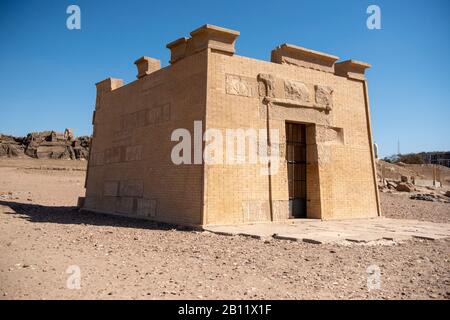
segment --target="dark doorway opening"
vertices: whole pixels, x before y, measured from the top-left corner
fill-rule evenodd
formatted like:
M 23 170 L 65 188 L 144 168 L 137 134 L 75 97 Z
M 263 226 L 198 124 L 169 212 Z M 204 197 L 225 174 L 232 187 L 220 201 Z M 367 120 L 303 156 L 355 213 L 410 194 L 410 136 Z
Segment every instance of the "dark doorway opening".
M 290 218 L 307 218 L 306 205 L 306 124 L 286 123 L 286 157 L 288 169 L 289 204 L 289 214 Z

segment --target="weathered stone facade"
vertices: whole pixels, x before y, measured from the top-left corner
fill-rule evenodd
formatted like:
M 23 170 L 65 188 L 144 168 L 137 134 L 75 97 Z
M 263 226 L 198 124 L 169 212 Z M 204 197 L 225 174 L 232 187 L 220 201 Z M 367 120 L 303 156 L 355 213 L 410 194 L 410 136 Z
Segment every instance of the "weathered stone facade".
M 86 197 L 83 208 L 87 210 L 140 217 L 160 221 L 195 226 L 284 220 L 292 217 L 293 205 L 290 184 L 306 193 L 302 203 L 307 218 L 332 219 L 375 217 L 380 215 L 372 143 L 367 85 L 364 71 L 370 65 L 352 60 L 337 62 L 338 57 L 286 44 L 273 49 L 271 62 L 236 56 L 234 44 L 240 32 L 208 25 L 191 32 L 191 38 L 181 38 L 166 45 L 171 51 L 171 64 L 162 69 L 158 60 L 144 57 L 135 62 L 138 69 L 137 80 L 124 86 L 122 80 L 109 78 L 97 84 L 97 97 L 93 120 L 94 130 L 86 183 Z M 276 146 L 280 151 L 278 171 L 269 175 L 260 174 L 262 168 L 273 167 L 274 163 L 206 163 L 200 160 L 189 164 L 174 164 L 171 158 L 172 149 L 178 143 L 171 140 L 171 133 L 178 128 L 185 128 L 194 133 L 194 121 L 202 121 L 202 131 L 212 128 L 222 131 L 232 128 L 253 129 L 279 129 L 279 141 L 273 141 L 267 136 L 269 153 Z M 303 148 L 305 159 L 295 162 L 304 165 L 305 173 L 299 173 L 298 187 L 290 175 L 300 167 L 289 167 L 287 124 L 292 124 L 304 131 L 304 142 L 293 141 Z M 193 140 L 205 145 L 202 136 L 193 135 Z

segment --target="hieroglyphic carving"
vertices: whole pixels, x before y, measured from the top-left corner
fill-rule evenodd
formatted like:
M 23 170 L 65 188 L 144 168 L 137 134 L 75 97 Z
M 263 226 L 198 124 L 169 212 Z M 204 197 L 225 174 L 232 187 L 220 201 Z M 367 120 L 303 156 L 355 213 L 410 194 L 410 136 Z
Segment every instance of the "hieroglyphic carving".
M 132 128 L 141 127 L 145 125 L 147 110 L 144 109 L 136 112 L 123 115 L 122 120 L 122 130 L 127 130 Z
M 128 214 L 132 214 L 137 206 L 137 200 L 136 198 L 128 197 L 117 197 L 116 200 L 116 212 L 121 213 Z
M 133 134 L 133 129 L 128 129 L 126 130 L 119 130 L 113 131 L 112 138 L 111 136 L 111 141 L 114 146 L 124 146 L 129 145 L 131 140 L 132 140 Z
M 285 80 L 284 83 L 285 94 L 286 98 L 300 101 L 305 102 L 309 102 L 310 100 L 310 93 L 308 88 L 304 83 L 299 81 Z
M 169 121 L 170 119 L 170 104 L 164 104 L 147 110 L 145 126 L 152 125 Z
M 144 187 L 143 184 L 143 180 L 125 180 L 120 182 L 119 193 L 120 196 L 125 197 L 142 197 Z
M 105 181 L 104 184 L 104 196 L 118 196 L 119 186 L 119 181 Z
M 130 146 L 126 147 L 126 150 L 125 161 L 137 161 L 142 160 L 142 145 L 137 145 L 133 146 Z
M 229 94 L 250 97 L 252 96 L 252 89 L 250 84 L 245 80 L 241 77 L 236 75 L 226 75 L 226 93 Z
M 333 102 L 332 95 L 333 91 L 330 87 L 318 85 L 315 85 L 315 97 L 316 103 L 320 106 L 322 106 L 328 111 L 332 110 L 333 106 Z
M 284 220 L 289 218 L 289 207 L 290 201 L 288 200 L 274 200 L 272 205 L 273 207 L 273 219 L 276 220 Z M 287 183 L 287 182 L 288 181 L 284 182 Z
M 138 161 L 143 159 L 142 152 L 142 145 L 136 145 L 134 146 L 116 146 L 106 149 L 104 153 L 96 155 L 93 159 L 93 165 L 97 165 L 117 163 L 121 162 L 132 161 Z
M 122 196 L 120 197 L 116 197 L 115 204 L 115 211 L 119 213 L 131 214 L 135 214 L 139 216 L 148 217 L 155 217 L 157 212 L 157 199 L 149 199 L 137 197 Z
M 104 152 L 96 152 L 91 154 L 91 158 L 89 164 L 95 166 L 99 166 L 104 164 Z
M 105 156 L 104 156 L 106 165 L 107 164 L 116 163 L 124 161 L 125 157 L 125 147 L 123 146 L 117 146 L 115 147 L 109 148 L 105 150 Z
M 264 200 L 252 200 L 248 201 L 242 201 L 242 213 L 243 221 L 246 222 L 264 221 L 270 219 L 270 209 L 269 202 Z
M 170 120 L 170 103 L 159 105 L 152 108 L 140 110 L 132 113 L 126 114 L 122 116 L 121 129 L 123 131 L 129 130 L 135 128 L 143 127 L 160 123 L 166 122 Z
M 155 217 L 156 215 L 156 205 L 157 203 L 155 199 L 147 199 L 143 198 L 141 199 L 137 199 L 137 215 L 138 215 L 146 217 Z

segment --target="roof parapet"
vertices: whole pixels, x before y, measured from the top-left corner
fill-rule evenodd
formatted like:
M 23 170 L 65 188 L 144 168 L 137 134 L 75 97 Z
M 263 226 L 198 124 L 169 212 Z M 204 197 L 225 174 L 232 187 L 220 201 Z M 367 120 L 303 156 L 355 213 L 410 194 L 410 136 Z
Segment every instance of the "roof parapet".
M 122 79 L 112 78 L 107 78 L 95 84 L 97 89 L 97 93 L 103 93 L 112 91 L 122 86 L 123 86 L 123 81 Z
M 235 42 L 237 38 L 240 34 L 240 32 L 233 30 L 207 24 L 206 24 L 199 28 L 198 28 L 190 33 L 194 46 L 194 51 L 197 52 L 208 48 L 225 53 L 231 54 L 231 55 L 235 53 Z
M 206 49 L 210 49 L 224 54 L 233 55 L 235 52 L 235 42 L 240 33 L 237 31 L 216 26 L 208 24 L 206 24 L 190 32 L 191 38 L 180 38 L 166 45 L 167 48 L 171 50 L 171 56 L 170 63 L 172 64 L 188 56 Z
M 283 44 L 273 49 L 271 55 L 271 61 L 275 63 L 285 64 L 298 66 L 308 68 L 334 73 L 334 64 L 339 58 L 339 57 L 332 55 L 313 50 L 290 44 Z
M 138 71 L 137 78 L 139 79 L 147 75 L 160 69 L 161 67 L 160 60 L 144 56 L 134 62 L 134 63 L 137 67 Z
M 335 64 L 336 75 L 343 76 L 354 79 L 359 80 L 365 80 L 365 70 L 371 67 L 371 65 L 367 63 L 354 60 L 344 60 L 346 61 L 339 62 Z
M 166 47 L 167 48 L 172 51 L 171 52 L 171 56 L 170 63 L 172 64 L 181 59 L 185 57 L 188 39 L 188 38 L 183 37 L 175 40 L 167 44 Z

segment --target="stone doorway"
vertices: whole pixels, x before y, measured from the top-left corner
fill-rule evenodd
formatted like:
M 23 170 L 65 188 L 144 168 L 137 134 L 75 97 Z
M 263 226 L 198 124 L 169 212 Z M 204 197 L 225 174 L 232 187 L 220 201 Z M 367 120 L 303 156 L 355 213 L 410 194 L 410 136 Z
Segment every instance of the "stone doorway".
M 289 196 L 289 218 L 307 218 L 307 195 L 306 191 L 307 185 L 306 169 L 307 163 L 307 157 L 306 152 L 307 148 L 306 141 L 306 125 L 302 124 L 286 122 L 286 153 Z

